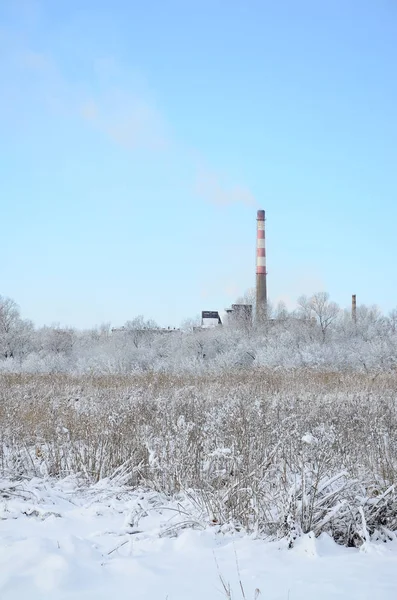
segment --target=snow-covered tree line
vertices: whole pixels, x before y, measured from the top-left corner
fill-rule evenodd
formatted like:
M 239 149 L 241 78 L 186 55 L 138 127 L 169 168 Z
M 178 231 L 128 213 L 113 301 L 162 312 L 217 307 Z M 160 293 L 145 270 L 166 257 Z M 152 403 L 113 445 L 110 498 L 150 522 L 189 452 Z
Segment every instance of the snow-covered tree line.
M 125 323 L 123 327 L 113 331 L 109 324 L 83 331 L 54 326 L 35 328 L 31 321 L 23 319 L 15 302 L 0 296 L 0 370 L 4 372 L 96 374 L 124 374 L 146 372 L 218 372 L 226 369 L 258 367 L 278 367 L 293 368 L 306 367 L 335 370 L 386 371 L 394 368 L 397 363 L 397 309 L 384 316 L 377 307 L 358 306 L 355 320 L 349 310 L 343 310 L 323 292 L 309 297 L 302 296 L 298 301 L 296 311 L 290 312 L 281 304 L 273 309 L 269 306 L 268 321 L 259 328 L 243 321 L 233 321 L 209 330 L 193 330 L 192 322 L 184 324 L 180 330 L 162 331 L 153 321 L 138 317 Z

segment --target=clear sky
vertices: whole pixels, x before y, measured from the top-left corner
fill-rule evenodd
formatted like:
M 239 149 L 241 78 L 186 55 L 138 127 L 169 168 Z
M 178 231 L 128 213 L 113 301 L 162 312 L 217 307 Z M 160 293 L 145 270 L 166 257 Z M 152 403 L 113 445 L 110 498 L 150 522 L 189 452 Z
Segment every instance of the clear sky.
M 356 292 L 359 303 L 376 304 L 386 311 L 397 305 L 397 3 L 393 0 L 145 0 L 0 0 L 0 294 L 16 299 L 24 316 L 40 323 L 87 327 L 107 321 L 117 326 L 139 314 L 173 327 L 202 310 L 221 310 L 254 284 L 255 271 L 256 209 L 265 208 L 267 215 L 268 290 L 272 301 L 285 300 L 290 307 L 300 294 L 326 290 L 343 306 L 349 305 L 351 294 Z

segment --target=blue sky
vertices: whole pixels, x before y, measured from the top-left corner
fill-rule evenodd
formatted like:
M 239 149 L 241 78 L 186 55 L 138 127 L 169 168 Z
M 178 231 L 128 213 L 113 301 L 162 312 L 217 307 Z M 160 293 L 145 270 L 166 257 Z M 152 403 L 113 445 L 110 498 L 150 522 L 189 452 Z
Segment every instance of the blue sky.
M 285 300 L 291 308 L 299 294 L 325 290 L 342 306 L 349 305 L 351 294 L 356 292 L 359 303 L 377 304 L 386 312 L 397 305 L 397 200 L 397 4 L 392 0 L 279 1 L 173 0 L 140 2 L 129 0 L 1 0 L 0 5 L 0 294 L 17 300 L 25 317 L 43 323 L 87 327 L 109 321 L 116 326 L 141 313 L 171 327 L 204 309 L 223 309 L 254 284 L 256 209 L 265 208 L 267 215 L 268 288 L 271 301 Z

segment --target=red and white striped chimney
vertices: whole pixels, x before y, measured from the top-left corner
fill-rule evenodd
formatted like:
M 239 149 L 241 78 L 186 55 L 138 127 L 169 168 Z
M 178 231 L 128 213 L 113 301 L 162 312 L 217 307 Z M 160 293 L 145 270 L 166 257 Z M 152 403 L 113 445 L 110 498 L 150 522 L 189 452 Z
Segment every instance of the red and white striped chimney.
M 256 264 L 256 321 L 259 322 L 263 321 L 266 317 L 267 300 L 266 263 L 265 232 L 265 210 L 257 210 L 257 241 Z

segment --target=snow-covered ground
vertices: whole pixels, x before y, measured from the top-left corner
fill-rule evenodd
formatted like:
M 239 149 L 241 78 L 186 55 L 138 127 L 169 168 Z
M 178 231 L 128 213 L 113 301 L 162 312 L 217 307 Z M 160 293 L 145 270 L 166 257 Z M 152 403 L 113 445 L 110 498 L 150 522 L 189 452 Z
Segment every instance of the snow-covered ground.
M 80 599 L 85 600 L 214 600 L 228 597 L 223 586 L 230 587 L 230 598 L 239 599 L 244 597 L 239 582 L 241 578 L 246 599 L 262 598 L 268 600 L 325 600 L 341 598 L 351 600 L 395 600 L 397 596 L 397 541 L 388 543 L 370 543 L 359 550 L 339 547 L 325 534 L 316 540 L 309 534 L 299 539 L 293 549 L 288 550 L 285 542 L 266 542 L 228 529 L 196 522 L 194 500 L 181 497 L 180 501 L 167 502 L 165 498 L 153 492 L 129 491 L 108 479 L 88 488 L 80 485 L 76 478 L 67 478 L 61 481 L 34 480 L 17 484 L 0 479 L 0 600 Z

